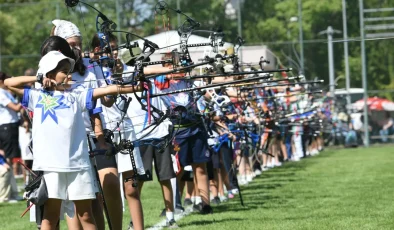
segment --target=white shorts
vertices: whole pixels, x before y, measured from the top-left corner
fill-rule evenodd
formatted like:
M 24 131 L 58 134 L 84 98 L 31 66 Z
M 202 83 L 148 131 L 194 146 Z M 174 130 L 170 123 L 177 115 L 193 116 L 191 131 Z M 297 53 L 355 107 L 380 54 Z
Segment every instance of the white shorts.
M 133 170 L 133 168 L 131 162 L 130 156 L 128 153 L 124 154 L 119 152 L 116 156 L 117 160 L 118 168 L 118 172 L 121 173 Z M 146 173 L 145 172 L 142 161 L 139 149 L 138 147 L 134 147 L 134 149 L 133 154 L 138 174 L 142 175 Z M 126 131 L 122 133 L 122 139 L 131 140 L 136 140 L 136 136 L 134 130 L 130 130 L 132 131 Z M 113 141 L 117 143 L 119 143 L 120 139 L 119 134 L 118 132 L 115 132 Z
M 48 194 L 48 198 L 66 200 L 74 201 L 75 200 L 87 200 L 96 198 L 95 192 L 97 191 L 96 185 L 94 178 L 92 174 L 92 170 L 83 170 L 85 171 L 73 172 L 44 172 L 44 178 L 46 183 Z
M 28 147 L 30 147 L 29 146 L 31 139 L 31 134 L 30 132 L 26 133 L 26 129 L 23 127 L 19 127 L 19 143 L 21 151 L 21 156 L 22 160 L 33 160 L 33 155 Z

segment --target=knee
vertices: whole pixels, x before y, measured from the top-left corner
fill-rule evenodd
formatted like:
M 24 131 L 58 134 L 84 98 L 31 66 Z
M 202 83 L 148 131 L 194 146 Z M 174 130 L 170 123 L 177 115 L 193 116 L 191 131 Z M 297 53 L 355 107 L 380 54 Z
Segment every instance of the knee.
M 125 185 L 125 195 L 130 198 L 139 199 L 139 194 L 138 189 L 137 187 L 133 187 L 131 184 L 131 182 L 127 182 Z
M 105 169 L 99 171 L 101 182 L 103 189 L 103 190 L 114 191 L 119 191 L 120 189 L 120 185 L 119 178 L 116 172 L 111 172 L 113 171 Z
M 78 201 L 74 201 L 76 207 L 76 211 L 78 215 L 78 216 L 81 220 L 82 221 L 87 220 L 91 218 L 92 218 L 92 200 L 82 200 Z
M 193 165 L 193 169 L 195 172 L 195 174 L 206 174 L 206 167 L 205 163 L 198 163 Z
M 119 193 L 120 196 L 120 183 L 118 178 L 117 177 L 115 178 L 107 178 L 103 181 L 102 185 L 104 192 L 104 193 L 108 192 L 112 194 Z

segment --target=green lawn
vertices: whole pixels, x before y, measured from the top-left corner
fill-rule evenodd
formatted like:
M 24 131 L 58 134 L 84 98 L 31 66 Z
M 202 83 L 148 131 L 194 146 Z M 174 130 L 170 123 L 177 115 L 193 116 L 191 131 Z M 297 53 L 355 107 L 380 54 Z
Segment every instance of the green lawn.
M 394 229 L 394 161 L 392 146 L 351 149 L 327 150 L 317 156 L 297 162 L 286 163 L 283 167 L 265 172 L 242 190 L 246 207 L 241 206 L 237 197 L 230 202 L 214 207 L 214 215 L 204 216 L 196 214 L 189 215 L 178 221 L 178 223 L 182 229 L 212 229 L 216 230 L 227 229 L 382 229 Z M 144 189 L 143 202 L 146 227 L 151 226 L 160 221 L 158 215 L 162 206 L 161 193 L 157 183 L 147 183 Z M 8 205 L 0 204 L 0 229 L 34 229 L 34 225 L 28 223 L 28 218 L 20 219 L 19 215 L 24 209 L 24 204 Z M 125 227 L 129 216 L 125 211 Z

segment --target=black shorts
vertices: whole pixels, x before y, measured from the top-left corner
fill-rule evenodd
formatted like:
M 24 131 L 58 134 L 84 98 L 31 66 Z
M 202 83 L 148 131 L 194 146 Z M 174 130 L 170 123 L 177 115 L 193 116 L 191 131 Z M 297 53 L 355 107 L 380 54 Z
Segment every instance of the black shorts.
M 208 145 L 206 136 L 205 136 L 201 131 L 196 134 L 195 135 L 184 138 L 178 138 L 176 137 L 175 141 L 179 144 L 180 150 L 178 153 L 179 159 L 179 161 L 182 167 L 193 164 L 194 163 L 205 163 L 209 161 L 210 161 L 210 153 L 208 149 Z
M 143 145 L 139 147 L 141 156 L 145 170 L 145 174 L 140 176 L 139 179 L 143 181 L 149 181 L 153 180 L 152 173 L 152 162 L 154 162 L 155 169 L 158 180 L 162 181 L 171 179 L 176 177 L 173 167 L 173 163 L 172 160 L 171 155 L 173 151 L 173 146 L 168 144 L 162 153 L 158 151 L 160 150 L 151 145 Z
M 215 169 L 213 165 L 213 163 L 214 162 L 210 161 L 206 163 L 206 167 L 208 178 L 209 180 L 213 180 L 214 178 L 214 171 L 215 173 L 214 169 Z
M 218 169 L 221 168 L 220 157 L 220 153 L 218 152 L 216 152 L 211 149 L 210 148 L 211 155 L 211 159 L 210 163 L 214 169 Z M 219 151 L 221 151 L 220 149 Z
M 10 159 L 16 158 L 20 158 L 21 156 L 21 152 L 19 144 L 19 123 L 9 123 L 11 124 L 6 124 L 0 125 L 0 149 L 2 149 L 3 150 L 5 154 L 5 158 Z
M 194 175 L 193 171 L 188 171 L 184 170 L 181 178 L 181 181 L 192 182 L 194 181 Z
M 227 144 L 223 144 L 221 148 L 220 149 L 220 153 L 223 166 L 227 173 L 228 171 L 229 173 L 232 164 L 233 162 L 233 152 L 231 148 Z
M 99 171 L 103 169 L 110 168 L 117 168 L 117 164 L 115 156 L 116 155 L 112 156 L 100 155 L 96 155 L 93 160 L 95 160 L 96 166 L 97 166 L 97 170 Z M 97 139 L 95 138 L 93 138 L 93 142 L 96 144 L 97 143 Z

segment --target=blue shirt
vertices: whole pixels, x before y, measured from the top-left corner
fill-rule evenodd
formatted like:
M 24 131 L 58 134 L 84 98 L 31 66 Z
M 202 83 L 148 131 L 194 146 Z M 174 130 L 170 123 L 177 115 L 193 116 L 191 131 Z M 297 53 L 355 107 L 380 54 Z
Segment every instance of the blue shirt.
M 6 160 L 4 156 L 0 155 L 0 165 L 4 165 L 6 162 Z

